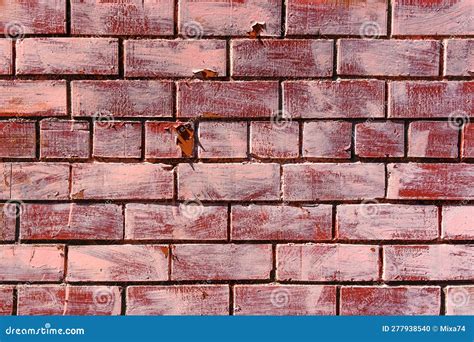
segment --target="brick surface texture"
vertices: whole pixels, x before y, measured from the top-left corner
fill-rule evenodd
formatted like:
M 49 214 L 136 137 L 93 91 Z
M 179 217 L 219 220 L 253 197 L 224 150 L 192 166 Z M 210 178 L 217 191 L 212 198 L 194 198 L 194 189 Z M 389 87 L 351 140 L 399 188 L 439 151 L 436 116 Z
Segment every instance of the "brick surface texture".
M 474 28 L 472 0 L 195 0 L 119 1 L 65 0 L 43 1 L 0 1 L 0 315 L 474 315 Z

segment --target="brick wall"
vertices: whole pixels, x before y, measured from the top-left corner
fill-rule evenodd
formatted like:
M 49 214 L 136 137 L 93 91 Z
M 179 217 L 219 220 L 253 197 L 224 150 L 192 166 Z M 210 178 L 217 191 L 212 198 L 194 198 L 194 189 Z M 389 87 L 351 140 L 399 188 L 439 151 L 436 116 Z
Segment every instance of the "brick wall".
M 203 315 L 284 314 L 301 315 L 474 314 L 474 123 L 470 123 L 474 110 L 474 26 L 471 0 L 225 0 L 136 1 L 52 0 L 48 1 L 0 1 L 0 73 L 0 304 L 1 315 L 67 314 L 78 315 L 194 314 Z

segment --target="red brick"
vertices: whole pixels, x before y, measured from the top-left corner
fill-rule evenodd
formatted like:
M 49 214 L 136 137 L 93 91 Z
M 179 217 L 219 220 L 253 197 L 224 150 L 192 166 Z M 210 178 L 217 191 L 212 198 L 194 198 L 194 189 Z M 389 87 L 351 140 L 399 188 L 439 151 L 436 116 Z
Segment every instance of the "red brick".
M 359 39 L 342 39 L 338 41 L 338 74 L 343 75 L 353 75 L 394 76 L 438 76 L 439 71 L 440 51 L 440 42 L 432 40 L 381 40 Z
M 246 122 L 203 122 L 199 124 L 199 146 L 198 151 L 200 158 L 247 158 L 247 134 L 248 128 Z
M 445 311 L 446 315 L 474 315 L 474 286 L 463 285 L 465 286 L 449 286 L 445 288 L 446 304 L 446 309 Z
M 287 39 L 285 40 L 233 40 L 231 49 L 232 61 L 232 76 L 285 77 L 330 77 L 332 74 L 333 42 L 330 40 L 295 40 Z
M 121 299 L 120 288 L 116 286 L 74 286 L 68 285 L 64 286 L 52 285 L 43 285 L 39 286 L 18 286 L 18 315 L 95 315 L 119 315 L 121 311 Z
M 93 246 L 69 246 L 68 254 L 67 275 L 68 282 L 107 281 L 119 282 L 140 281 L 163 281 L 168 279 L 168 263 L 169 251 L 168 246 L 160 245 L 97 245 Z
M 291 117 L 312 118 L 371 118 L 384 117 L 384 102 L 385 95 L 384 82 L 376 80 L 339 80 L 337 81 L 291 81 L 283 83 L 283 99 L 285 112 Z
M 101 38 L 29 38 L 19 41 L 16 46 L 17 58 L 16 72 L 19 74 L 76 74 L 111 75 L 118 74 L 118 41 L 115 39 Z
M 261 158 L 297 158 L 299 154 L 299 124 L 296 122 L 292 122 L 287 118 L 279 118 L 275 116 L 271 122 L 252 122 L 250 127 L 251 131 L 250 136 L 250 151 L 252 155 Z
M 445 46 L 444 69 L 444 74 L 450 76 L 471 76 L 474 72 L 474 39 L 450 39 L 444 41 Z
M 0 199 L 5 200 L 7 200 L 11 198 L 11 176 L 12 164 L 10 163 L 0 163 L 0 174 L 3 180 L 0 184 Z
M 283 165 L 283 198 L 288 201 L 339 200 L 358 200 L 372 198 L 384 197 L 385 172 L 383 164 L 340 163 L 312 164 L 291 164 Z
M 101 35 L 173 35 L 174 15 L 174 2 L 171 0 L 146 1 L 136 0 L 129 0 L 125 2 L 117 1 L 101 1 L 87 0 L 85 1 L 75 0 L 71 2 L 71 28 L 72 34 Z
M 287 28 L 286 34 L 291 35 L 370 35 L 372 32 L 374 36 L 386 35 L 387 19 L 386 20 L 387 4 L 387 0 L 379 0 L 363 3 L 355 1 L 351 2 L 335 1 L 321 1 L 289 0 L 287 3 L 286 18 L 287 22 L 286 26 Z
M 0 157 L 13 158 L 35 158 L 36 148 L 36 133 L 35 122 L 25 121 L 18 122 L 6 121 L 0 121 Z
M 226 40 L 129 40 L 125 41 L 125 77 L 193 77 L 193 73 L 205 69 L 214 71 L 220 76 L 226 76 Z
M 422 121 L 417 121 L 412 123 L 411 121 L 408 132 L 408 142 L 409 140 L 408 153 L 408 157 L 441 158 L 454 158 L 458 157 L 458 144 L 459 130 L 454 123 L 450 122 Z
M 16 220 L 17 212 L 18 208 L 16 204 L 11 202 L 7 202 L 6 204 L 0 204 L 0 241 L 15 241 Z
M 336 222 L 337 238 L 344 240 L 435 240 L 438 236 L 438 208 L 434 206 L 422 205 L 376 204 L 368 202 L 368 203 L 345 205 L 341 205 L 337 207 L 337 220 Z
M 94 157 L 109 158 L 141 158 L 142 125 L 140 122 L 122 121 L 102 121 L 98 120 L 94 122 L 94 132 L 93 153 Z
M 256 81 L 194 82 L 183 81 L 178 83 L 178 104 L 177 113 L 178 117 L 234 117 L 238 118 L 255 117 L 270 117 L 278 111 L 278 82 L 272 81 Z
M 434 315 L 439 315 L 441 303 L 441 292 L 439 287 L 429 286 L 405 286 L 395 287 L 355 286 L 347 287 L 345 286 L 341 288 L 341 315 Z
M 474 158 L 474 123 L 465 125 L 463 130 L 462 137 L 462 142 L 461 153 L 463 158 Z
M 198 202 L 190 202 L 185 202 L 179 205 L 132 204 L 127 204 L 125 212 L 125 238 L 133 240 L 227 240 L 227 206 L 205 206 Z
M 0 286 L 0 315 L 12 315 L 13 313 L 13 287 L 11 286 Z
M 252 205 L 246 206 L 232 206 L 232 212 L 231 227 L 232 240 L 276 240 L 280 241 L 291 240 L 306 240 L 310 241 L 325 240 L 330 240 L 332 237 L 332 206 L 323 204 L 313 207 L 300 207 L 286 206 L 264 205 Z
M 64 203 L 62 204 L 23 204 L 20 225 L 20 239 L 26 240 L 118 240 L 123 238 L 123 225 L 122 208 L 114 204 L 86 204 Z
M 64 269 L 64 245 L 0 245 L 0 281 L 30 281 L 44 282 L 59 281 L 63 279 Z
M 404 123 L 387 122 L 367 122 L 355 125 L 355 154 L 361 157 L 379 158 L 390 157 L 404 157 L 404 151 L 405 140 L 404 135 Z
M 474 260 L 474 245 L 400 245 L 398 246 L 384 246 L 384 268 L 383 279 L 389 281 L 426 281 L 443 280 L 447 281 L 454 280 L 471 280 L 474 276 L 474 270 L 472 267 Z
M 171 158 L 178 158 L 182 157 L 182 153 L 177 143 L 177 134 L 174 128 L 177 122 L 161 122 L 147 121 L 145 124 L 145 158 L 162 158 L 166 159 Z
M 336 315 L 336 286 L 308 285 L 270 285 L 236 285 L 234 288 L 234 313 L 237 315 Z
M 466 164 L 434 164 L 409 163 L 405 164 L 388 164 L 388 171 L 389 176 L 388 181 L 387 199 L 415 199 L 419 200 L 424 199 L 429 200 L 446 199 L 453 200 L 457 199 L 462 200 L 474 199 L 474 189 L 471 184 L 474 184 L 474 165 Z
M 277 280 L 305 281 L 373 281 L 378 279 L 378 246 L 360 245 L 322 244 L 290 244 L 288 245 L 278 245 L 276 250 L 277 266 Z
M 210 2 L 206 0 L 182 0 L 179 6 L 180 10 L 179 15 L 180 20 L 179 25 L 179 33 L 186 38 L 200 38 L 203 36 L 247 36 L 252 30 L 253 23 L 265 23 L 265 29 L 259 34 L 262 36 L 280 36 L 281 30 L 281 12 L 282 2 L 278 0 L 253 0 L 227 1 L 220 1 Z
M 48 159 L 57 158 L 80 159 L 86 159 L 90 157 L 90 153 L 89 149 L 90 141 L 89 122 L 85 121 L 63 120 L 65 121 L 52 121 L 47 119 L 40 122 L 40 157 Z
M 71 197 L 74 199 L 171 199 L 173 196 L 173 173 L 164 169 L 164 165 L 158 164 L 101 163 L 94 163 L 92 164 L 75 164 L 72 168 L 72 184 Z
M 474 82 L 450 81 L 433 81 L 429 82 L 423 81 L 394 81 L 389 84 L 389 109 L 388 116 L 394 118 L 446 118 L 450 116 L 471 116 L 474 111 L 474 102 L 471 95 L 474 91 Z
M 272 249 L 270 244 L 195 244 L 191 245 L 172 245 L 172 266 L 171 280 L 246 280 L 269 279 L 272 266 Z
M 176 285 L 172 286 L 131 286 L 127 288 L 127 315 L 228 315 L 229 311 L 229 289 L 227 285 Z
M 474 206 L 444 206 L 442 212 L 442 236 L 444 239 L 455 240 L 469 240 L 474 238 Z
M 13 68 L 12 45 L 12 41 L 7 39 L 0 39 L 0 75 L 8 75 L 13 73 Z
M 308 122 L 304 123 L 303 132 L 303 157 L 318 158 L 326 158 L 349 159 L 351 156 L 351 147 L 352 123 L 340 121 L 317 121 L 313 122 Z
M 66 108 L 67 104 L 66 95 L 66 81 L 24 81 L 26 80 L 4 81 L 0 81 L 0 116 L 16 116 L 20 117 L 41 116 L 66 116 Z
M 472 3 L 468 0 L 452 0 L 448 1 L 444 0 L 426 1 L 394 0 L 392 3 L 392 33 L 395 35 L 414 35 L 418 36 L 423 35 L 464 35 L 472 34 L 473 30 L 471 18 Z
M 179 199 L 221 200 L 240 200 L 244 201 L 267 200 L 278 200 L 280 197 L 280 168 L 278 164 L 232 164 L 228 163 L 218 164 L 206 164 L 198 163 L 193 165 L 183 164 L 178 165 L 178 195 Z
M 10 32 L 9 28 L 17 28 L 24 34 L 55 34 L 66 33 L 66 0 L 56 0 L 54 1 L 8 1 L 2 2 L 2 10 L 0 13 L 0 32 Z M 17 30 L 13 30 L 13 34 Z
M 96 117 L 102 113 L 110 115 L 114 118 L 125 117 L 171 117 L 173 114 L 173 86 L 171 82 L 154 80 L 112 80 L 108 81 L 72 81 L 72 111 L 74 116 Z

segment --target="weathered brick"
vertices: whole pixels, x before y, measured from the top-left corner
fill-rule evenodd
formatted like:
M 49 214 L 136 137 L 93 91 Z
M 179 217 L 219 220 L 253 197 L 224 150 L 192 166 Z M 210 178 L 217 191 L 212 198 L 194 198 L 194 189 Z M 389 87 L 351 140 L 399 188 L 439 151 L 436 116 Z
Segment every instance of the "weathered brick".
M 325 240 L 330 240 L 332 237 L 332 206 L 322 204 L 315 207 L 303 207 L 264 205 L 232 206 L 231 233 L 232 240 L 276 240 L 280 241 L 291 240 L 306 240 L 310 241 Z
M 147 121 L 145 124 L 145 158 L 161 158 L 165 159 L 172 158 L 179 158 L 183 156 L 180 148 L 177 143 L 177 134 L 174 128 L 177 122 L 163 122 Z
M 451 39 L 443 41 L 445 45 L 444 68 L 444 74 L 448 76 L 472 76 L 474 72 L 474 39 Z
M 198 153 L 200 158 L 247 158 L 247 134 L 248 128 L 246 122 L 202 122 L 199 126 L 199 142 Z
M 437 158 L 454 158 L 458 157 L 458 150 L 459 130 L 453 122 L 422 121 L 410 122 L 408 133 L 408 157 L 414 157 Z
M 250 153 L 254 156 L 261 158 L 297 158 L 299 154 L 299 124 L 296 122 L 292 122 L 287 118 L 279 118 L 275 116 L 271 122 L 252 122 L 250 128 Z
M 110 121 L 110 122 L 98 120 L 94 122 L 94 131 L 93 154 L 94 157 L 107 158 L 140 158 L 142 149 L 141 145 L 142 139 L 142 125 L 140 122 L 124 121 Z
M 172 245 L 172 261 L 171 280 L 242 280 L 269 279 L 272 266 L 272 249 L 270 244 L 194 244 L 190 245 Z
M 132 204 L 127 204 L 125 211 L 125 239 L 136 240 L 227 240 L 227 206 L 204 206 L 199 202 L 194 202 L 185 202 L 179 205 Z
M 19 74 L 81 74 L 104 75 L 111 75 L 118 74 L 118 41 L 115 39 L 101 38 L 29 38 L 21 40 L 17 43 L 16 52 L 17 59 L 16 72 Z
M 129 40 L 125 41 L 125 76 L 130 77 L 193 77 L 193 73 L 203 70 L 211 70 L 221 76 L 226 76 L 226 40 L 156 40 Z
M 351 147 L 352 125 L 350 122 L 336 121 L 317 121 L 313 122 L 305 122 L 303 128 L 303 157 L 318 158 L 325 158 L 348 159 L 351 157 Z
M 462 138 L 461 153 L 462 157 L 467 158 L 474 158 L 474 122 L 469 124 L 465 125 L 462 133 Z
M 0 75 L 7 75 L 12 74 L 13 70 L 12 43 L 12 41 L 7 39 L 0 39 Z
M 446 315 L 474 315 L 474 286 L 463 285 L 465 286 L 449 286 L 445 288 L 446 304 Z
M 229 312 L 229 289 L 227 285 L 176 285 L 172 286 L 131 286 L 127 288 L 127 315 L 227 315 Z
M 168 246 L 162 245 L 97 245 L 93 246 L 69 246 L 67 268 L 67 281 L 72 282 L 105 281 L 119 282 L 136 281 L 163 281 L 168 279 L 168 266 L 169 250 Z
M 288 245 L 278 245 L 276 250 L 277 268 L 277 280 L 310 281 L 373 281 L 378 279 L 378 246 L 360 245 L 326 244 L 290 244 Z
M 0 121 L 0 157 L 13 158 L 35 158 L 36 150 L 36 133 L 35 122 L 29 121 L 13 122 L 15 121 Z
M 14 308 L 13 299 L 13 287 L 11 286 L 0 286 L 0 316 L 3 315 L 12 315 L 13 313 L 13 306 Z
M 4 204 L 0 204 L 0 241 L 15 241 L 16 222 L 16 218 L 18 209 L 18 205 L 11 202 L 9 202 Z
M 89 122 L 85 121 L 66 120 L 62 121 L 52 121 L 47 119 L 40 122 L 40 157 L 47 159 L 59 158 L 78 159 L 86 159 L 90 157 L 90 153 L 89 149 L 90 141 Z
M 234 313 L 237 315 L 336 315 L 336 290 L 335 286 L 312 285 L 236 285 L 234 288 Z
M 283 40 L 250 40 L 233 40 L 231 48 L 232 58 L 232 76 L 287 77 L 330 77 L 332 73 L 333 44 L 331 40 L 293 40 L 289 39 Z
M 0 163 L 0 174 L 3 180 L 0 184 L 0 199 L 5 200 L 7 200 L 11 198 L 11 176 L 12 164 L 10 163 Z
M 361 157 L 379 158 L 390 157 L 404 157 L 404 152 L 405 139 L 404 136 L 404 123 L 386 122 L 366 122 L 355 125 L 355 154 Z
M 474 206 L 443 206 L 442 215 L 442 236 L 444 239 L 455 240 L 466 240 L 474 238 Z

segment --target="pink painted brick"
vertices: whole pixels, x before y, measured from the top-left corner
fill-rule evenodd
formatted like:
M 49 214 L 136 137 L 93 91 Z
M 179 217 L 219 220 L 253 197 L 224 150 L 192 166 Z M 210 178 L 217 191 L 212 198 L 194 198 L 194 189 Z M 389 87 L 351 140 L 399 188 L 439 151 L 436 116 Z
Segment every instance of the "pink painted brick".
M 474 39 L 451 39 L 443 41 L 445 45 L 444 68 L 444 74 L 448 76 L 472 76 L 474 73 Z
M 41 282 L 62 281 L 64 272 L 64 245 L 0 245 L 0 281 L 34 281 Z
M 179 205 L 132 204 L 127 204 L 125 211 L 125 239 L 136 240 L 227 240 L 227 206 L 204 206 L 199 202 L 186 202 Z
M 404 123 L 386 122 L 368 122 L 357 124 L 355 127 L 355 154 L 361 157 L 379 158 L 390 157 L 404 157 L 404 151 L 405 142 L 404 133 Z
M 439 287 L 429 286 L 400 286 L 394 287 L 370 286 L 343 286 L 341 289 L 341 315 L 434 315 L 439 315 L 441 303 L 441 292 Z
M 94 122 L 93 156 L 103 158 L 140 158 L 142 149 L 141 145 L 142 139 L 142 125 L 140 122 L 122 121 L 100 121 L 100 119 Z
M 0 39 L 0 75 L 8 75 L 12 74 L 13 70 L 12 43 L 12 41 L 7 39 Z
M 72 183 L 71 198 L 76 199 L 171 199 L 173 196 L 173 175 L 172 171 L 165 170 L 164 165 L 158 164 L 98 163 L 91 164 L 74 164 L 72 168 Z
M 51 1 L 8 1 L 2 2 L 2 10 L 0 13 L 0 32 L 10 32 L 16 38 L 18 30 L 24 34 L 55 34 L 66 33 L 66 0 L 53 0 Z
M 122 208 L 114 204 L 86 204 L 64 203 L 62 204 L 23 204 L 20 222 L 20 239 L 25 240 L 118 240 L 123 239 L 123 225 Z
M 92 81 L 72 81 L 72 112 L 73 116 L 97 117 L 101 114 L 107 117 L 107 115 L 114 118 L 125 117 L 169 117 L 173 116 L 173 83 L 168 81 L 148 80 L 122 80 Z
M 270 244 L 195 244 L 191 245 L 172 245 L 172 261 L 171 280 L 246 280 L 269 279 L 272 266 L 272 249 Z
M 238 164 L 240 163 L 206 164 L 199 163 L 191 165 L 183 164 L 178 165 L 178 195 L 179 199 L 222 200 L 241 200 L 245 201 L 266 200 L 278 200 L 280 197 L 280 168 L 279 164 L 270 163 L 260 164 Z
M 177 122 L 161 122 L 147 121 L 145 124 L 145 158 L 178 158 L 182 157 L 182 152 L 177 143 L 178 136 L 174 128 Z
M 17 59 L 16 72 L 19 74 L 76 74 L 111 75 L 118 74 L 118 41 L 115 39 L 101 38 L 28 38 L 17 42 L 16 53 Z
M 278 82 L 274 81 L 255 81 L 195 82 L 182 81 L 178 83 L 178 100 L 177 117 L 234 117 L 238 118 L 255 117 L 270 117 L 278 111 Z
M 67 265 L 67 281 L 72 282 L 105 281 L 119 282 L 140 281 L 163 281 L 168 279 L 168 266 L 169 250 L 168 246 L 160 245 L 97 245 L 93 246 L 69 246 Z
M 287 2 L 286 19 L 286 34 L 293 35 L 368 35 L 372 32 L 376 35 L 386 35 L 387 19 L 387 0 L 379 0 L 361 3 L 357 1 L 350 1 L 346 2 L 340 1 L 326 1 L 290 0 Z
M 463 158 L 474 158 L 474 122 L 464 126 L 463 132 L 462 135 L 462 142 L 461 153 Z
M 121 311 L 121 299 L 120 288 L 116 286 L 98 286 L 43 285 L 39 286 L 18 286 L 18 315 L 95 315 L 119 315 Z
M 276 117 L 270 122 L 252 122 L 250 128 L 250 154 L 259 158 L 297 158 L 299 154 L 299 124 L 296 122 L 292 122 L 287 118 L 280 118 Z
M 474 112 L 474 102 L 472 98 L 474 91 L 474 82 L 452 81 L 394 81 L 389 84 L 389 109 L 388 116 L 394 118 L 446 118 L 450 116 L 472 116 Z
M 304 164 L 291 164 L 283 165 L 283 198 L 288 201 L 338 200 L 359 200 L 363 199 L 384 197 L 385 179 L 384 164 L 338 163 L 316 163 L 314 164 L 306 163 Z
M 474 238 L 474 206 L 444 206 L 442 212 L 442 236 L 444 239 L 455 240 L 469 240 Z
M 394 0 L 392 3 L 392 33 L 395 35 L 414 35 L 418 36 L 423 35 L 465 35 L 472 34 L 474 30 L 471 13 L 472 11 L 472 3 L 468 0 L 448 0 L 422 1 L 400 0 Z
M 438 236 L 438 209 L 436 206 L 422 205 L 376 204 L 368 202 L 368 203 L 345 205 L 337 206 L 336 233 L 338 239 L 347 240 L 435 240 Z
M 256 23 L 265 23 L 265 29 L 261 32 L 260 36 L 280 36 L 281 32 L 281 18 L 282 2 L 278 0 L 253 0 L 227 1 L 218 1 L 210 2 L 206 0 L 183 0 L 180 2 L 179 23 L 179 33 L 187 38 L 199 38 L 202 36 L 247 36 L 252 29 L 252 25 Z
M 7 200 L 11 198 L 11 176 L 12 164 L 10 163 L 0 163 L 0 175 L 3 180 L 0 184 L 0 199 L 5 200 Z
M 384 266 L 383 279 L 389 281 L 428 281 L 441 280 L 445 281 L 460 280 L 471 280 L 474 276 L 474 270 L 472 267 L 474 260 L 474 245 L 399 245 L 397 246 L 384 246 L 383 250 L 384 254 Z
M 313 207 L 300 207 L 286 206 L 264 205 L 252 205 L 246 206 L 232 206 L 231 235 L 232 240 L 276 240 L 280 241 L 291 240 L 306 240 L 310 241 L 325 240 L 330 240 L 332 237 L 332 206 L 323 204 Z
M 247 158 L 247 136 L 248 128 L 246 122 L 203 122 L 199 124 L 199 144 L 198 153 L 200 158 Z
M 283 40 L 233 40 L 231 49 L 232 57 L 232 76 L 285 77 L 330 77 L 332 74 L 333 42 L 329 40 L 293 40 L 289 39 Z
M 4 204 L 0 204 L 0 241 L 14 241 L 15 239 L 16 224 L 16 220 L 18 205 L 14 203 L 9 202 Z
M 441 158 L 454 158 L 458 157 L 458 150 L 459 130 L 456 125 L 452 122 L 422 121 L 417 121 L 412 123 L 411 121 L 408 132 L 408 139 L 409 143 L 408 148 L 408 157 Z
M 315 122 L 305 122 L 303 128 L 303 157 L 316 158 L 326 158 L 349 159 L 351 156 L 351 147 L 352 123 L 340 121 L 317 121 Z
M 287 245 L 278 245 L 276 250 L 277 266 L 277 280 L 305 281 L 373 281 L 378 279 L 378 246 L 360 245 L 322 244 L 289 244 Z
M 35 158 L 36 150 L 36 133 L 35 122 L 29 121 L 13 122 L 15 121 L 0 121 L 0 157 L 13 158 Z
M 127 288 L 127 315 L 228 315 L 229 311 L 229 287 L 226 285 L 175 285 L 171 286 L 131 286 Z
M 52 121 L 47 119 L 40 122 L 40 157 L 47 159 L 59 158 L 78 159 L 86 159 L 90 157 L 89 144 L 90 146 L 90 139 L 89 122 L 85 121 L 63 120 L 65 121 Z
M 220 76 L 226 76 L 226 40 L 156 40 L 129 40 L 125 41 L 125 76 L 130 77 L 193 77 L 193 73 L 205 69 L 214 71 Z
M 13 287 L 11 286 L 0 286 L 0 316 L 4 316 L 2 315 L 8 316 L 13 314 L 13 306 L 14 308 L 13 299 Z
M 129 0 L 125 2 L 117 1 L 73 0 L 71 3 L 71 28 L 72 34 L 101 35 L 172 35 L 174 22 L 174 4 L 172 0 L 157 0 L 153 1 Z
M 283 83 L 283 96 L 284 110 L 290 117 L 313 118 L 373 118 L 384 117 L 384 107 L 385 89 L 383 81 L 375 80 L 339 80 L 337 81 L 289 81 Z
M 415 199 L 419 200 L 423 199 L 430 200 L 444 199 L 455 200 L 465 200 L 474 199 L 474 189 L 471 184 L 474 184 L 474 165 L 468 164 L 449 164 L 401 163 L 399 164 L 388 164 L 388 179 L 387 198 L 392 199 Z
M 450 286 L 446 287 L 444 291 L 446 298 L 446 315 L 474 315 L 474 286 L 465 285 L 463 286 Z
M 338 74 L 343 75 L 359 75 L 363 76 L 367 75 L 380 76 L 438 76 L 439 72 L 440 50 L 440 42 L 432 40 L 387 40 L 353 39 L 342 39 L 338 41 Z
M 24 80 L 4 81 L 0 81 L 0 116 L 16 116 L 20 117 L 39 116 L 66 116 L 67 110 L 67 102 L 66 98 L 67 94 L 65 81 L 28 81 Z
M 336 286 L 310 285 L 266 285 L 236 285 L 234 288 L 234 313 L 237 315 L 336 315 Z

